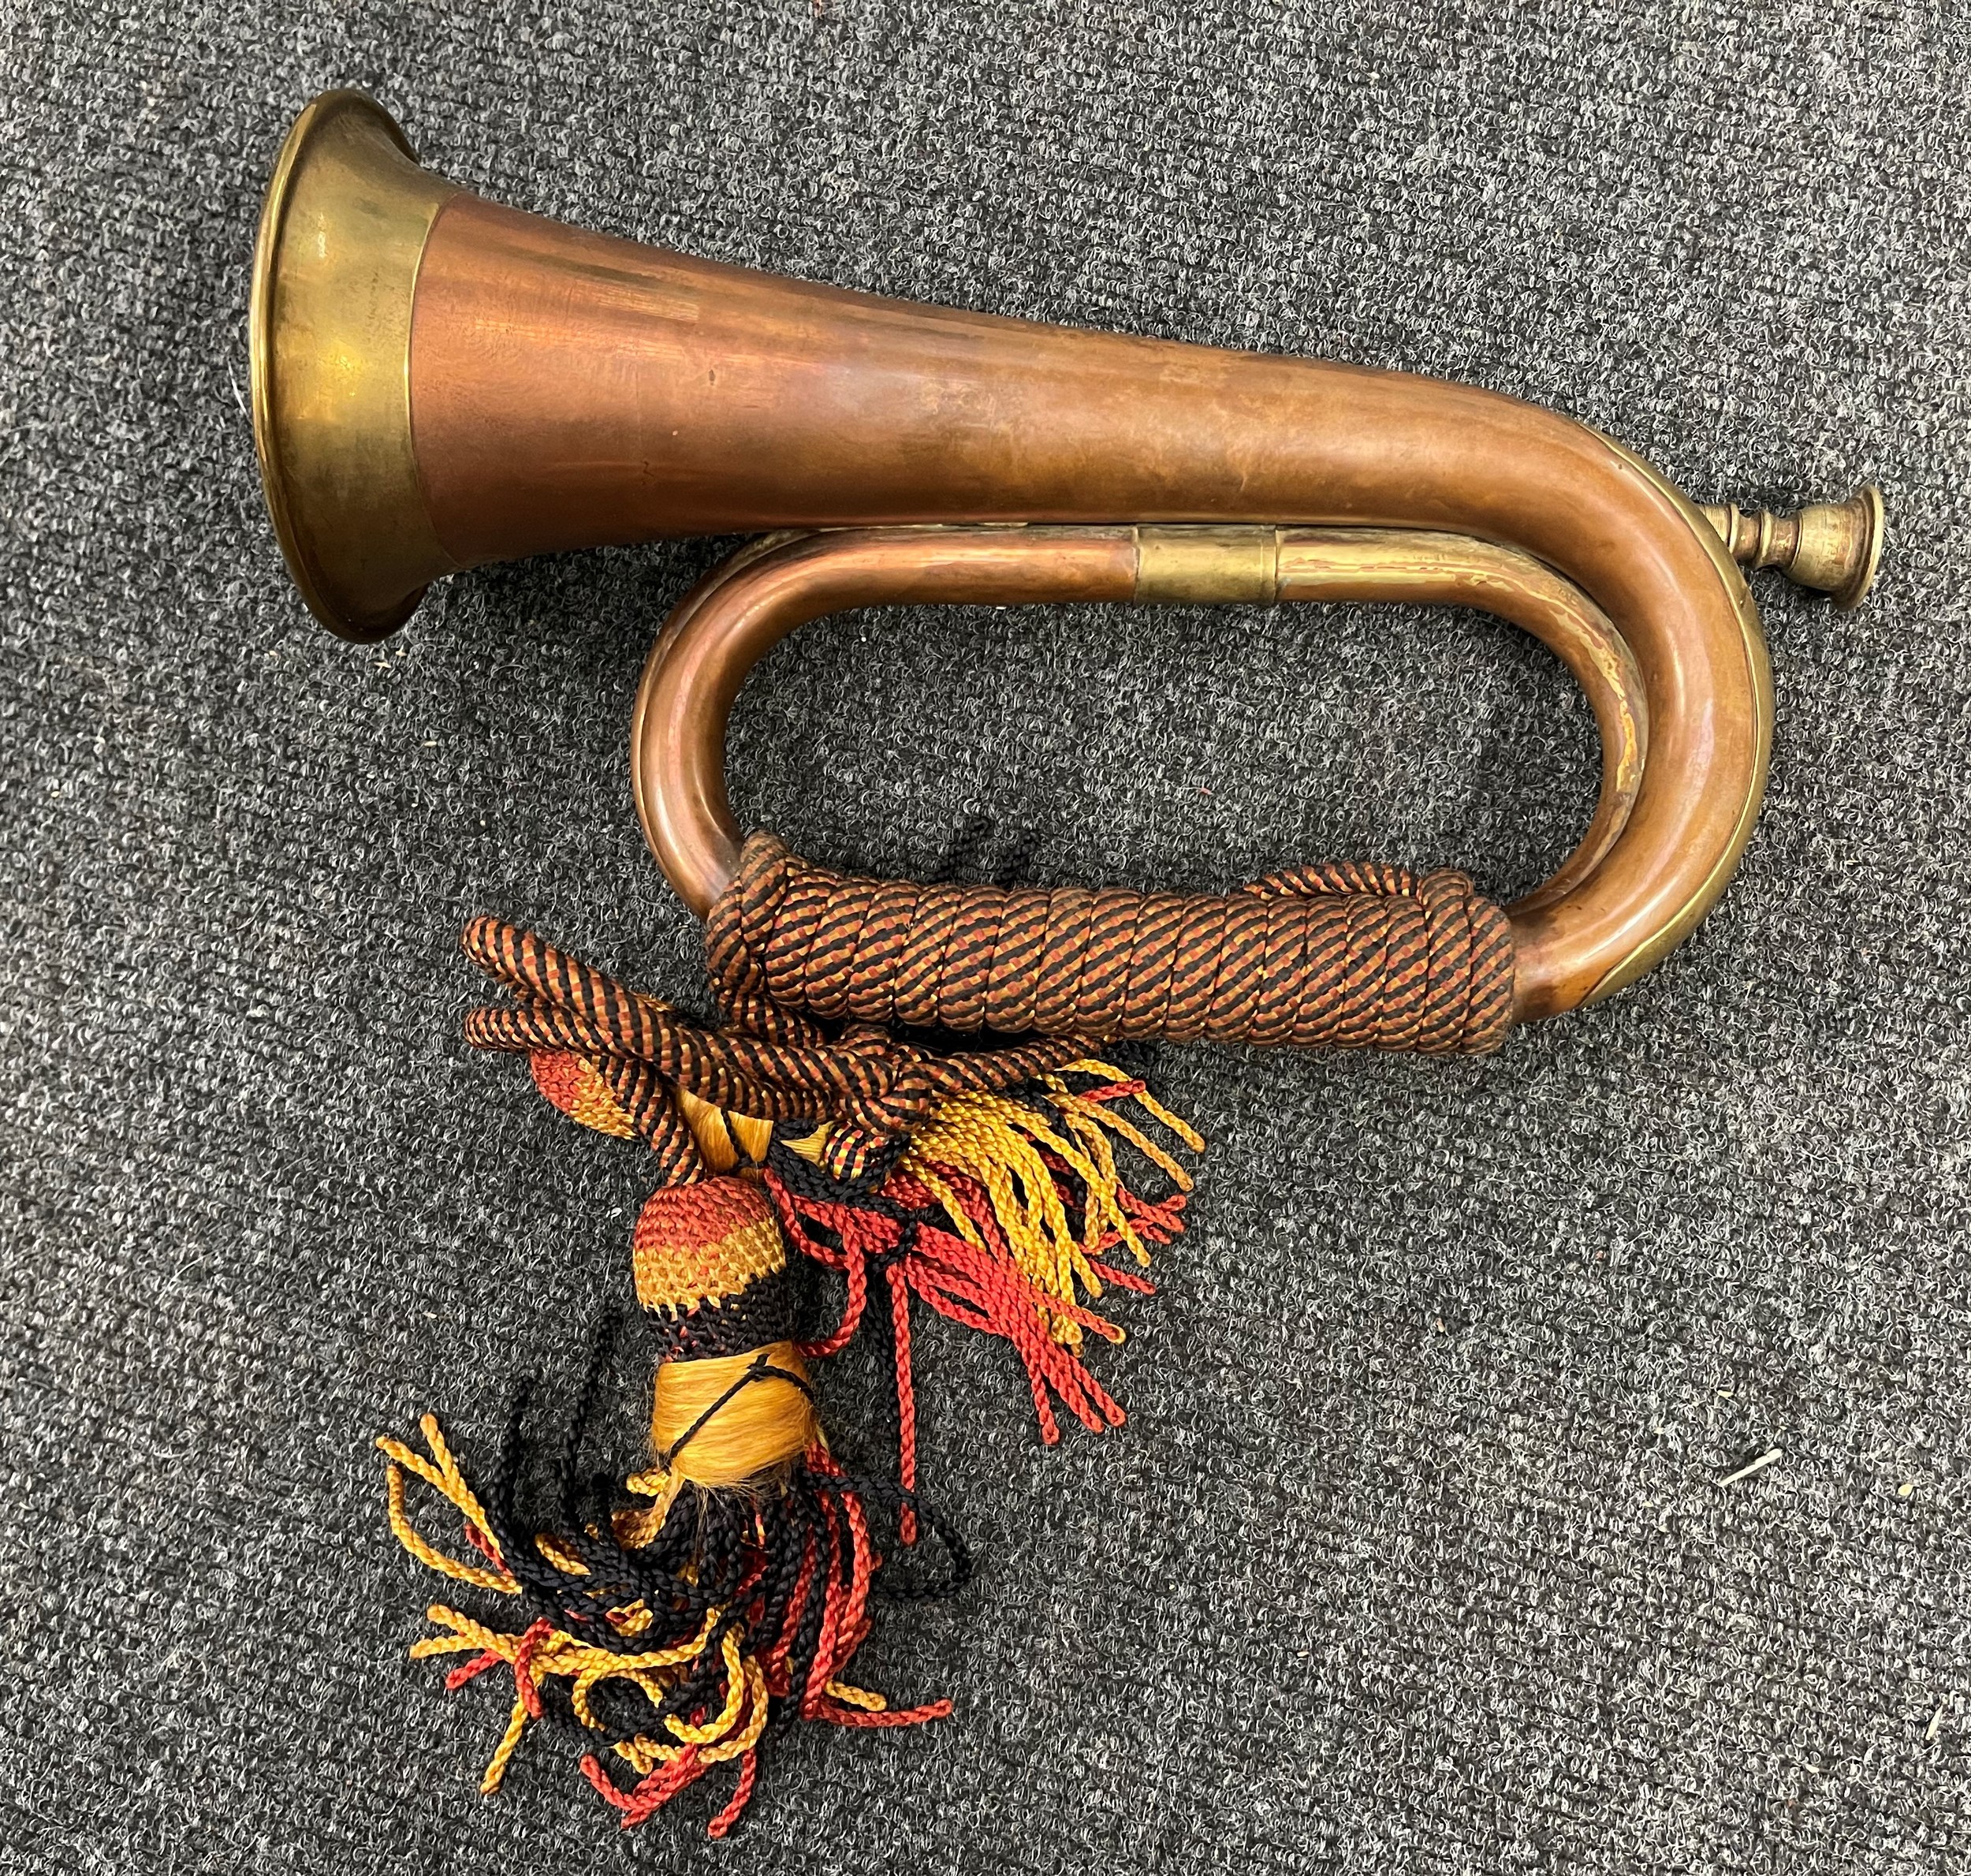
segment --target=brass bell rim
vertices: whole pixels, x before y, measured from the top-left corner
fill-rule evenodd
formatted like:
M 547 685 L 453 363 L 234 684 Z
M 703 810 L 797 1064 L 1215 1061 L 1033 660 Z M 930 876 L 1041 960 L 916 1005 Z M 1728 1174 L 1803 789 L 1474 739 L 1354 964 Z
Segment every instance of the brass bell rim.
M 365 94 L 345 88 L 324 92 L 311 101 L 292 123 L 284 141 L 264 200 L 256 237 L 248 319 L 249 375 L 251 412 L 265 499 L 280 547 L 300 595 L 312 612 L 339 636 L 363 642 L 378 641 L 408 618 L 415 602 L 387 625 L 352 618 L 325 589 L 298 521 L 283 436 L 275 410 L 274 330 L 278 261 L 298 178 L 305 170 L 328 124 L 352 111 L 370 115 L 414 161 L 415 155 L 400 125 Z
M 324 530 L 315 514 L 321 504 L 302 461 L 309 443 L 296 435 L 284 396 L 289 387 L 281 367 L 280 334 L 289 289 L 284 262 L 300 197 L 331 155 L 335 133 L 354 117 L 413 165 L 419 159 L 405 132 L 389 112 L 363 91 L 343 88 L 319 95 L 298 115 L 283 142 L 264 200 L 257 231 L 248 321 L 250 402 L 263 494 L 278 543 L 301 596 L 313 614 L 337 636 L 358 643 L 376 643 L 397 630 L 418 607 L 425 588 L 382 595 L 363 590 L 369 583 L 338 564 L 348 561 L 347 528 Z

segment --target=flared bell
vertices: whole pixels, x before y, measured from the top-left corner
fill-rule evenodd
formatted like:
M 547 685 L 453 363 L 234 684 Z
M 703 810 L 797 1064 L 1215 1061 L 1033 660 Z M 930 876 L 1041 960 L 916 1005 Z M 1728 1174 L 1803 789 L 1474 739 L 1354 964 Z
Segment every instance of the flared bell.
M 285 144 L 264 204 L 255 254 L 249 339 L 255 429 L 266 500 L 287 562 L 308 606 L 337 635 L 365 643 L 384 637 L 410 616 L 428 582 L 456 565 L 441 546 L 427 511 L 412 447 L 409 378 L 412 308 L 419 267 L 432 222 L 458 188 L 419 167 L 404 133 L 386 113 L 362 94 L 343 90 L 318 97 L 297 119 Z

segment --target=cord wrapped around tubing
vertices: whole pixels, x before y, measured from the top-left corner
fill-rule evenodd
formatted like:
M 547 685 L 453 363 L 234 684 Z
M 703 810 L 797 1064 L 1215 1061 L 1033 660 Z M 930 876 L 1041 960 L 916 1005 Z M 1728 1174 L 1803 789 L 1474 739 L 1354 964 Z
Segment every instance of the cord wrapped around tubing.
M 1758 733 L 1738 740 L 1751 759 L 1712 766 L 1693 788 L 1649 771 L 1651 680 L 1605 615 L 1575 587 L 1525 554 L 1462 536 L 1394 529 L 1067 528 L 1034 527 L 845 530 L 758 543 L 704 582 L 672 615 L 646 667 L 633 734 L 633 769 L 646 836 L 675 888 L 702 915 L 736 875 L 742 841 L 724 789 L 724 736 L 730 708 L 747 673 L 766 650 L 807 620 L 859 605 L 1131 600 L 1396 599 L 1470 605 L 1518 622 L 1555 649 L 1582 684 L 1596 715 L 1604 749 L 1603 794 L 1586 837 L 1555 875 L 1511 908 L 1518 960 L 1515 1012 L 1519 1019 L 1556 1013 L 1615 986 L 1603 962 L 1673 942 L 1695 890 L 1715 891 L 1716 869 L 1734 864 L 1742 835 L 1716 852 L 1692 836 L 1720 818 L 1710 794 L 1720 786 L 1743 796 L 1741 821 L 1749 816 L 1762 782 L 1769 703 L 1763 688 L 1763 658 L 1746 660 L 1743 690 L 1712 701 L 1732 717 L 1751 716 Z M 1594 945 L 1570 945 L 1570 901 L 1598 897 Z M 1652 786 L 1661 797 L 1648 841 L 1625 841 L 1637 804 Z M 1665 682 L 1667 694 L 1687 710 L 1688 688 Z M 1678 908 L 1675 919 L 1660 916 L 1666 898 Z

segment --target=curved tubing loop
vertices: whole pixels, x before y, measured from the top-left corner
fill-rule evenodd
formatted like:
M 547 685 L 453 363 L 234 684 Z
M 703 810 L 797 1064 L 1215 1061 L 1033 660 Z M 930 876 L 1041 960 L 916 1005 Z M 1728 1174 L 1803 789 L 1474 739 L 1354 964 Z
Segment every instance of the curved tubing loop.
M 754 543 L 708 576 L 671 614 L 645 666 L 632 730 L 632 775 L 646 839 L 676 890 L 702 916 L 736 873 L 742 840 L 724 784 L 728 713 L 747 673 L 767 650 L 809 619 L 867 604 L 994 604 L 1112 601 L 1396 600 L 1471 606 L 1520 625 L 1553 649 L 1583 687 L 1597 718 L 1604 754 L 1601 796 L 1586 836 L 1555 875 L 1511 908 L 1518 953 L 1518 1020 L 1553 1014 L 1619 988 L 1678 942 L 1730 875 L 1762 785 L 1769 714 L 1761 719 L 1763 660 L 1741 655 L 1739 694 L 1696 700 L 1649 658 L 1641 658 L 1581 590 L 1524 554 L 1461 535 L 1411 530 L 942 526 L 847 530 L 771 537 Z M 1737 713 L 1744 727 L 1734 763 L 1701 765 L 1697 778 L 1645 760 L 1662 736 L 1659 694 L 1675 703 Z M 1742 811 L 1721 821 L 1713 792 L 1729 788 Z M 1687 741 L 1692 725 L 1671 725 Z

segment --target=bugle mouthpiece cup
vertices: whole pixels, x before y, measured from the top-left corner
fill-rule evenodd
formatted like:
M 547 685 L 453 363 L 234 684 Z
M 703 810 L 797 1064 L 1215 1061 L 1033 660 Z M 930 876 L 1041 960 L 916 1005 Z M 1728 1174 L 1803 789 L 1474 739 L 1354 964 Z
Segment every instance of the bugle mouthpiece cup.
M 1797 585 L 1828 595 L 1838 609 L 1857 607 L 1873 583 L 1879 565 L 1886 528 L 1883 505 L 1879 490 L 1869 484 L 1840 503 L 1809 505 L 1790 514 L 1742 510 L 1732 504 L 1708 505 L 1701 510 L 1734 559 L 1749 570 L 1774 568 Z

